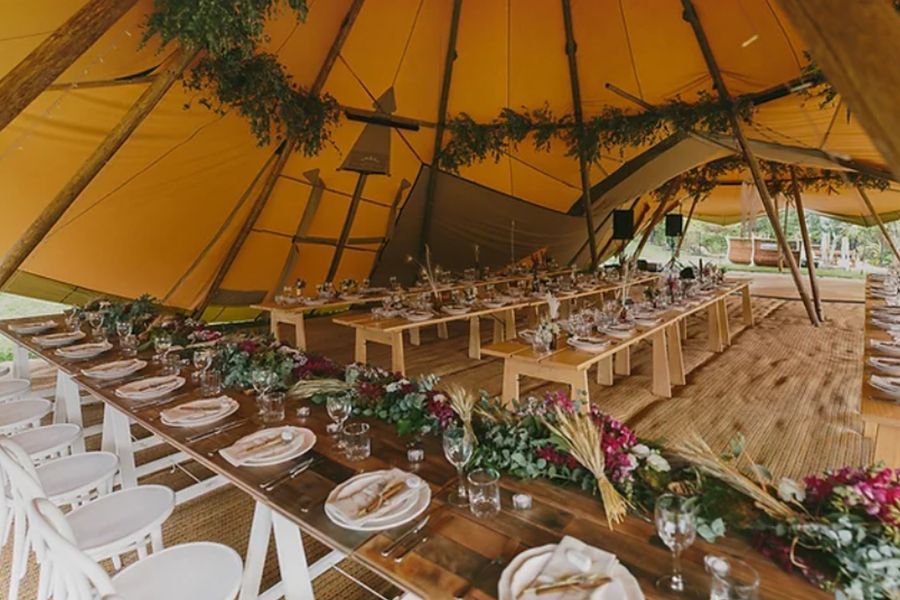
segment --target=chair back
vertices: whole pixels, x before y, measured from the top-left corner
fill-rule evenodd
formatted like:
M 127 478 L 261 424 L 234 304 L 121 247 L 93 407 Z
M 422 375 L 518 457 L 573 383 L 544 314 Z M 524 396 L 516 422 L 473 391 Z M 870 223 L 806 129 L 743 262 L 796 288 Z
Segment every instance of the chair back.
M 28 515 L 35 544 L 42 546 L 44 556 L 52 570 L 52 597 L 56 600 L 94 600 L 98 597 L 103 598 L 116 598 L 111 579 L 104 569 L 96 562 L 79 549 L 75 543 L 74 536 L 64 514 L 51 502 L 44 498 L 36 498 L 28 503 Z
M 21 446 L 6 438 L 0 438 L 0 476 L 3 480 L 4 487 L 8 484 L 12 493 L 14 504 L 22 502 L 22 510 L 25 511 L 24 504 L 37 497 L 42 497 L 46 495 L 41 485 L 39 478 L 32 462 L 28 455 Z

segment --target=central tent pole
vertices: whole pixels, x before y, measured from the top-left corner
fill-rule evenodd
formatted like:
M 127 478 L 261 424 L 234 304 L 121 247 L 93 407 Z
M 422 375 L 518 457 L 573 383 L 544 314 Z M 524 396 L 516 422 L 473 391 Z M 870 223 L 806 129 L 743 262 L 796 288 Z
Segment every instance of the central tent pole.
M 677 259 L 680 253 L 681 248 L 693 216 L 695 208 L 700 198 L 700 194 L 695 194 L 692 201 L 688 216 L 683 229 L 676 246 L 672 259 L 673 261 Z
M 794 167 L 792 165 L 790 169 L 793 195 L 798 218 L 798 222 L 807 258 L 807 267 L 813 299 L 815 306 L 817 315 L 820 320 L 824 321 L 824 317 L 818 285 L 816 278 L 816 270 L 813 249 L 809 234 L 802 203 L 800 191 Z
M 729 107 L 728 116 L 735 136 L 749 167 L 764 207 L 793 278 L 797 289 L 811 323 L 818 327 L 818 319 L 811 300 L 803 286 L 800 272 L 777 218 L 772 199 L 767 189 L 757 161 L 744 134 L 733 100 L 729 93 L 691 0 L 682 0 L 684 11 L 684 17 L 691 25 L 721 101 Z
M 897 261 L 900 262 L 900 254 L 883 221 L 875 209 L 864 189 L 860 186 L 857 186 L 857 191 L 867 207 L 875 222 L 878 225 L 885 240 L 891 249 Z

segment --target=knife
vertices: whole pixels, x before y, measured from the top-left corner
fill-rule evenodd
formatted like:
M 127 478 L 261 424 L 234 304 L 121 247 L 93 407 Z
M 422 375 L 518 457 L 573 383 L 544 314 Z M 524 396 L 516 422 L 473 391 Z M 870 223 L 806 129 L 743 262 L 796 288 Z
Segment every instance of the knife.
M 392 552 L 413 535 L 414 535 L 423 529 L 429 521 L 431 515 L 426 515 L 420 522 L 397 538 L 381 551 L 381 557 L 388 557 Z
M 429 539 L 450 517 L 450 515 L 444 515 L 435 525 L 430 531 L 426 531 L 422 536 L 412 539 L 412 541 L 406 543 L 399 552 L 394 557 L 394 562 L 399 563 L 414 549 Z
M 184 441 L 191 443 L 207 439 L 207 438 L 212 437 L 235 427 L 242 425 L 248 421 L 245 417 L 219 426 L 209 431 L 190 436 Z
M 181 393 L 168 397 L 139 404 L 132 407 L 135 410 L 140 410 L 145 408 L 154 407 L 165 405 L 192 393 L 190 389 Z
M 271 491 L 283 483 L 294 478 L 308 469 L 317 459 L 315 457 L 311 457 L 297 464 L 288 471 L 270 481 L 259 484 L 259 487 L 266 491 Z
M 477 569 L 467 584 L 454 595 L 455 600 L 462 600 L 471 590 L 474 584 L 478 579 L 482 575 L 492 566 L 504 565 L 510 562 L 516 554 L 519 544 L 519 539 L 515 537 L 509 537 L 505 543 L 500 553 L 496 558 Z

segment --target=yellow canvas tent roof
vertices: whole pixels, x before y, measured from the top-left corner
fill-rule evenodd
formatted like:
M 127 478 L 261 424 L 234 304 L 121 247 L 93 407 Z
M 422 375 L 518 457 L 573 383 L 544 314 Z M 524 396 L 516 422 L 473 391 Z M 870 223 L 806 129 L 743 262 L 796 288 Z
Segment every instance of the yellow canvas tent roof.
M 172 306 L 191 308 L 200 304 L 251 209 L 253 193 L 277 146 L 258 147 L 245 122 L 234 113 L 218 114 L 200 105 L 198 94 L 176 85 L 81 195 L 6 286 L 7 290 L 60 300 L 89 289 L 126 297 L 148 292 Z M 371 110 L 380 96 L 391 91 L 397 109 L 392 114 L 416 122 L 418 130 L 391 130 L 390 175 L 368 176 L 335 278 L 366 277 L 379 258 L 400 255 L 381 247 L 432 158 L 453 0 L 365 0 L 323 87 L 344 107 Z M 141 47 L 142 25 L 153 2 L 142 0 L 0 134 L 0 180 L 3 184 L 0 250 L 6 251 L 147 86 L 166 56 L 153 42 Z M 213 299 L 219 304 L 240 306 L 271 291 L 281 279 L 320 281 L 326 276 L 359 177 L 339 168 L 367 125 L 344 119 L 334 131 L 333 144 L 316 157 L 291 155 L 259 218 Z M 543 0 L 463 1 L 448 101 L 448 115 L 463 113 L 486 122 L 506 107 L 548 107 L 559 115 L 573 110 L 560 3 Z M 652 105 L 679 97 L 692 102 L 700 91 L 712 91 L 710 76 L 679 0 L 573 0 L 571 4 L 584 111 L 590 116 L 609 106 L 641 110 L 605 85 L 609 82 Z M 736 95 L 760 93 L 797 79 L 805 63 L 804 45 L 775 3 L 767 0 L 695 0 L 696 7 L 730 91 Z M 559 214 L 559 231 L 545 231 L 575 250 L 586 239 L 583 221 L 567 214 L 581 196 L 578 163 L 556 144 L 545 153 L 524 142 L 513 152 L 440 178 L 435 210 L 463 195 L 476 207 L 480 197 L 505 196 L 510 211 L 529 206 Z M 880 169 L 883 162 L 851 114 L 841 105 L 819 108 L 817 101 L 791 94 L 761 105 L 749 135 L 760 142 L 824 150 Z M 351 0 L 312 0 L 305 24 L 286 14 L 271 20 L 269 45 L 299 85 L 312 85 L 351 5 Z M 79 0 L 34 0 L 0 4 L 0 76 L 10 70 L 83 3 Z M 648 148 L 624 148 L 607 154 L 590 169 L 590 184 L 598 185 Z M 851 196 L 841 195 L 809 201 L 816 211 L 859 220 L 862 214 Z M 703 205 L 700 216 L 725 222 L 740 213 L 728 191 L 717 191 Z M 645 219 L 654 200 L 645 191 L 626 195 Z M 460 249 L 472 244 L 467 230 L 439 228 L 431 236 L 453 235 Z M 875 204 L 889 218 L 897 217 L 893 193 L 886 192 Z M 299 257 L 290 273 L 281 273 L 294 243 Z M 314 205 L 301 237 L 295 241 L 305 208 Z M 492 234 L 506 240 L 505 225 Z M 436 244 L 451 254 L 453 244 Z

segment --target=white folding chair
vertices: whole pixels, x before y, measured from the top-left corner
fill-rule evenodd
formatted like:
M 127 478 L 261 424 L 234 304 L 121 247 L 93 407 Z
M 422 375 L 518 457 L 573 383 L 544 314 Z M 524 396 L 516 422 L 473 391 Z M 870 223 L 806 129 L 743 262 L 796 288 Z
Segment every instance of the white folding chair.
M 65 516 L 80 548 L 96 560 L 111 559 L 116 570 L 121 568 L 120 556 L 135 549 L 140 557 L 146 556 L 149 545 L 155 553 L 163 548 L 161 525 L 174 510 L 174 492 L 168 487 L 156 485 L 142 486 L 105 495 L 98 494 L 109 491 L 117 463 L 116 456 L 109 453 L 84 453 L 50 461 L 35 469 L 22 449 L 7 439 L 0 439 L 0 477 L 4 476 L 9 484 L 12 512 L 13 549 L 9 598 L 15 600 L 20 582 L 25 573 L 29 548 L 26 513 L 28 504 L 35 498 L 45 498 L 52 492 L 50 500 L 75 507 Z M 48 578 L 42 565 L 39 598 L 46 598 Z M 76 467 L 81 476 L 73 476 Z
M 46 399 L 38 398 L 15 400 L 0 404 L 0 436 L 9 435 L 38 425 L 41 419 L 51 411 L 52 403 Z
M 79 425 L 72 423 L 57 423 L 49 425 L 34 427 L 12 435 L 9 439 L 21 447 L 36 464 L 45 460 L 64 456 L 73 452 L 73 446 L 82 439 L 82 429 Z
M 13 378 L 0 380 L 0 402 L 7 402 L 20 398 L 30 391 L 31 387 L 31 382 L 26 379 L 17 379 Z M 2 378 L 5 374 L 0 374 Z
M 53 566 L 52 593 L 54 600 L 94 600 L 98 596 L 104 600 L 118 599 L 139 600 L 233 600 L 238 593 L 242 575 L 242 563 L 238 554 L 227 546 L 206 542 L 183 544 L 154 554 L 131 565 L 111 578 L 105 571 L 76 545 L 76 537 L 67 518 L 56 506 L 44 499 L 34 499 L 28 506 L 29 517 L 35 532 L 36 543 L 43 547 L 45 557 Z

